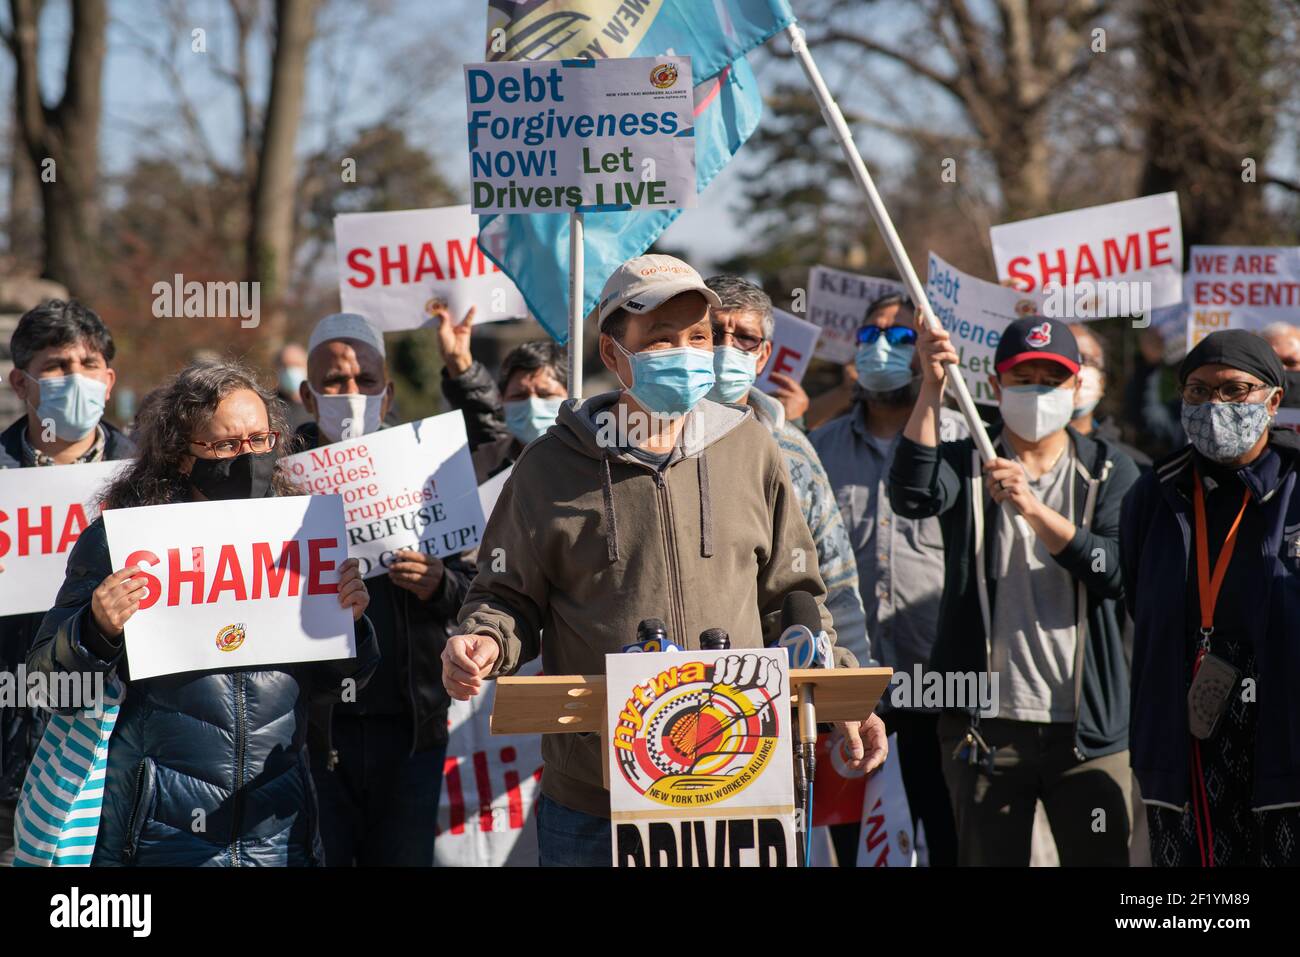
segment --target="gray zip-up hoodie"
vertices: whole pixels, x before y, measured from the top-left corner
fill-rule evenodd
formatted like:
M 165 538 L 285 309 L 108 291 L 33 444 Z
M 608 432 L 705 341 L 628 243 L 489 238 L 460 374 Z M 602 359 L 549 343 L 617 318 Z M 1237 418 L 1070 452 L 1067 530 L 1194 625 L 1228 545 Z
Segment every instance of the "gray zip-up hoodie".
M 698 635 L 707 628 L 725 628 L 734 648 L 758 648 L 779 635 L 781 605 L 788 592 L 809 591 L 821 605 L 823 628 L 835 640 L 814 544 L 793 493 L 783 457 L 770 434 L 748 410 L 703 400 L 687 418 L 677 453 L 662 471 L 609 444 L 601 413 L 614 408 L 619 392 L 564 403 L 554 426 L 524 450 L 503 490 L 480 545 L 477 576 L 459 616 L 463 632 L 491 635 L 502 652 L 493 676 L 511 673 L 541 653 L 546 674 L 604 674 L 606 656 L 635 641 L 638 622 L 655 616 L 666 621 L 671 639 L 682 648 L 699 648 Z M 603 784 L 598 734 L 550 734 L 543 738 L 543 793 L 565 807 L 608 817 L 610 800 Z M 849 652 L 836 648 L 837 667 L 857 664 Z

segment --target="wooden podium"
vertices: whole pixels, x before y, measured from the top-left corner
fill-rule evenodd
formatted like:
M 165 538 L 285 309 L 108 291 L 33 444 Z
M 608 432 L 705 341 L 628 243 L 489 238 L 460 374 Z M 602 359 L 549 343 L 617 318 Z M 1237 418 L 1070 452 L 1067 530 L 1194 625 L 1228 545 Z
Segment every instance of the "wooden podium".
M 600 733 L 602 744 L 604 786 L 609 788 L 609 755 L 606 701 L 606 681 L 603 675 L 568 676 L 505 677 L 497 679 L 496 699 L 490 721 L 492 734 L 511 734 Z M 797 708 L 801 687 L 814 687 L 817 722 L 860 720 L 869 717 L 888 685 L 894 669 L 886 667 L 873 668 L 791 669 L 791 705 Z

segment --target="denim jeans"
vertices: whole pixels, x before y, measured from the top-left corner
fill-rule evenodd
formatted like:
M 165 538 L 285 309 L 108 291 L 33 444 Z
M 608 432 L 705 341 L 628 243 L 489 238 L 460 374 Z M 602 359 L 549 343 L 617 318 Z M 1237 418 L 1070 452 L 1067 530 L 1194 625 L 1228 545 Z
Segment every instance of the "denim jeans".
M 325 768 L 325 756 L 312 754 L 312 772 L 319 800 L 319 827 L 327 866 L 432 866 L 446 743 L 411 756 L 412 731 L 410 718 L 401 716 L 334 716 L 331 742 L 340 759 L 332 771 Z
M 541 794 L 537 809 L 537 827 L 540 867 L 612 867 L 612 841 L 610 820 L 570 809 Z

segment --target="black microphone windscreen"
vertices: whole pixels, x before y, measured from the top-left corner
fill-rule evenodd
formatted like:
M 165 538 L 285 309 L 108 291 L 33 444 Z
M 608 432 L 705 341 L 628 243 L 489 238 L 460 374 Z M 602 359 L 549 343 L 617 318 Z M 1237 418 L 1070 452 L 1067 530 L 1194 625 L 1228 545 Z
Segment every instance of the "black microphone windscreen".
M 781 632 L 795 625 L 802 625 L 815 635 L 823 629 L 821 614 L 816 600 L 810 593 L 803 591 L 797 591 L 787 594 L 783 602 L 781 614 Z
M 656 618 L 648 618 L 641 621 L 638 626 L 637 631 L 638 638 L 643 638 L 655 636 L 667 636 L 667 631 L 666 624 L 662 619 Z
M 701 633 L 699 637 L 699 643 L 701 650 L 725 650 L 730 648 L 729 634 L 723 629 L 717 628 L 710 628 Z

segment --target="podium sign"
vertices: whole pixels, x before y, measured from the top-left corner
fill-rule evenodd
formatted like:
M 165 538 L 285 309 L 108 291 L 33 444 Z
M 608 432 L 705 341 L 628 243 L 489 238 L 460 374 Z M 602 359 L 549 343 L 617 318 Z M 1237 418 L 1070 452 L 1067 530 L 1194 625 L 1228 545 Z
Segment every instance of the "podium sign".
M 795 807 L 791 737 L 791 704 L 788 660 L 784 649 L 749 649 L 607 655 L 606 709 L 614 867 L 796 866 Z

